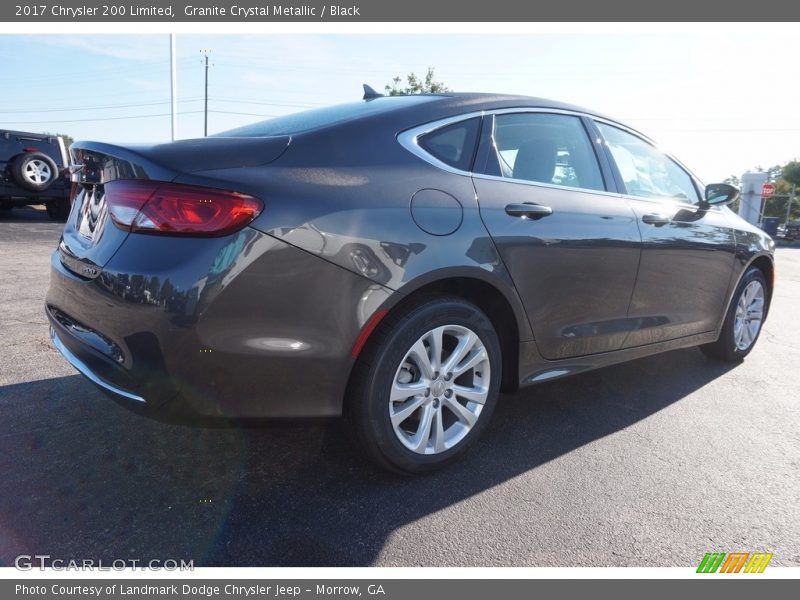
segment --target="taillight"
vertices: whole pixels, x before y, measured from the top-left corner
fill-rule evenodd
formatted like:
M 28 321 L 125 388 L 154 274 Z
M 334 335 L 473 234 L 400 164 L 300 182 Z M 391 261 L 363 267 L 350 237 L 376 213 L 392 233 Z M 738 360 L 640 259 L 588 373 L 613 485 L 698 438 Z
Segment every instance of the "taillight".
M 220 236 L 237 231 L 258 216 L 263 208 L 261 201 L 251 196 L 241 193 L 203 187 L 144 180 L 117 180 L 105 184 L 105 199 L 113 222 L 122 229 L 136 232 L 173 235 Z

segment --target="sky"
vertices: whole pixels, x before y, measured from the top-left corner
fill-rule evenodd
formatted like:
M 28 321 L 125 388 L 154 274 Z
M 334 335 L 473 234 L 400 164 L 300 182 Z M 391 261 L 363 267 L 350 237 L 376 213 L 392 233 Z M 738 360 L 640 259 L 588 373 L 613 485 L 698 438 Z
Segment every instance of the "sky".
M 519 35 L 443 34 L 349 34 L 177 35 L 178 138 L 203 136 L 204 50 L 210 50 L 209 91 L 209 134 L 300 110 L 361 99 L 363 82 L 381 91 L 393 76 L 435 68 L 436 78 L 454 90 L 522 94 L 564 101 L 607 114 L 649 135 L 708 183 L 761 166 L 767 167 L 800 157 L 800 84 L 795 63 L 800 53 L 800 36 L 783 36 L 777 41 L 766 27 L 748 35 L 726 32 L 718 25 L 715 30 L 666 33 L 542 33 Z M 124 34 L 4 35 L 0 39 L 0 128 L 67 133 L 75 138 L 117 143 L 161 142 L 170 140 L 169 36 Z

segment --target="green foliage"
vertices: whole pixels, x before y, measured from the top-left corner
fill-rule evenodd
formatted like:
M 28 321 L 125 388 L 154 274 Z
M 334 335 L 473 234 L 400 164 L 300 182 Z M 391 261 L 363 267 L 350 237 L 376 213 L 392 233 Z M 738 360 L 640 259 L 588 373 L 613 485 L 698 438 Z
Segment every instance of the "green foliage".
M 69 135 L 60 133 L 56 133 L 44 132 L 44 135 L 59 137 L 63 138 L 64 143 L 66 148 L 68 148 L 75 141 L 73 137 Z
M 386 85 L 384 89 L 387 94 L 391 96 L 415 94 L 428 93 L 441 93 L 451 91 L 444 83 L 435 80 L 434 68 L 429 66 L 423 79 L 413 73 L 409 73 L 406 77 L 406 86 L 401 88 L 402 78 L 398 76 L 394 77 L 391 85 Z
M 795 160 L 790 162 L 783 166 L 782 171 L 782 179 L 791 184 L 798 186 L 800 186 L 800 161 Z

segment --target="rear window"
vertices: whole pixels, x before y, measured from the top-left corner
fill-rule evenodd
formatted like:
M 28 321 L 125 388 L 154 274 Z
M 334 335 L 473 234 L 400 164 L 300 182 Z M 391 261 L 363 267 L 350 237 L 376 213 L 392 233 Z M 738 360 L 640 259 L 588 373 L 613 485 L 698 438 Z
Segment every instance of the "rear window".
M 420 137 L 418 141 L 419 146 L 435 158 L 454 168 L 465 171 L 470 170 L 471 165 L 479 133 L 480 123 L 480 118 L 472 118 L 437 129 Z
M 296 134 L 352 120 L 358 118 L 388 112 L 395 109 L 429 102 L 440 97 L 423 95 L 408 95 L 406 96 L 391 96 L 365 101 L 350 103 L 310 110 L 274 118 L 216 134 L 217 137 L 259 137 Z

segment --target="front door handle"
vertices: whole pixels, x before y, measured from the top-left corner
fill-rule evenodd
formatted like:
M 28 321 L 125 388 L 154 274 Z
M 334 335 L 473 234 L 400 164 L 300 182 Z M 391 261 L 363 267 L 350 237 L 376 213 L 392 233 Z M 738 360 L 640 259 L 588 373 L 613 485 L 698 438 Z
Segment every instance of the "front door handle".
M 536 220 L 551 215 L 553 212 L 552 208 L 545 206 L 532 203 L 515 203 L 513 204 L 508 204 L 505 208 L 505 212 L 511 216 Z
M 644 223 L 656 226 L 662 226 L 671 223 L 671 218 L 665 215 L 657 213 L 653 213 L 651 214 L 646 214 L 642 216 L 642 220 Z

